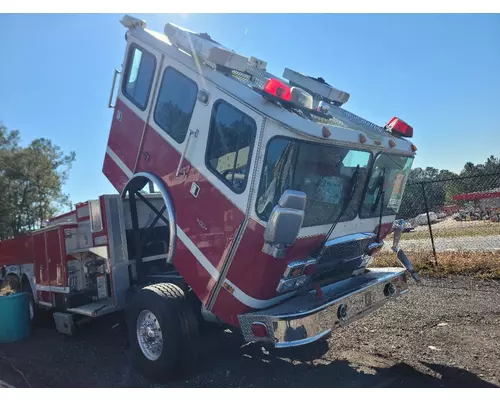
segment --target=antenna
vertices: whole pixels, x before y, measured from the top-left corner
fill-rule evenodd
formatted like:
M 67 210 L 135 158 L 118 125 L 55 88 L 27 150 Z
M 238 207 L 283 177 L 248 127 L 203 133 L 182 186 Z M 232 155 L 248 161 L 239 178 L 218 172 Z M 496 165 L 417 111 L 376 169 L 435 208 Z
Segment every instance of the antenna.
M 234 53 L 237 53 L 238 48 L 240 47 L 242 42 L 248 31 L 248 28 L 246 28 L 236 48 L 234 51 Z M 231 53 L 229 60 L 230 61 L 232 59 L 233 55 Z
M 248 31 L 248 28 L 246 28 L 241 38 L 239 43 L 238 44 L 238 45 L 235 50 L 235 52 L 236 54 L 239 47 L 240 47 L 242 42 Z

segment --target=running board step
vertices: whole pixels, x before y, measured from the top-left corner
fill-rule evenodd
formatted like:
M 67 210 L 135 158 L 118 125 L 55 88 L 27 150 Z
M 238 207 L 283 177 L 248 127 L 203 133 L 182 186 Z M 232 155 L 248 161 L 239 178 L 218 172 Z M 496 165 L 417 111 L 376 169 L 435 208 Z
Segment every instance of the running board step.
M 81 306 L 73 308 L 67 309 L 67 311 L 78 314 L 91 317 L 95 317 L 106 314 L 110 313 L 116 310 L 116 308 L 111 299 L 105 299 L 97 301 Z

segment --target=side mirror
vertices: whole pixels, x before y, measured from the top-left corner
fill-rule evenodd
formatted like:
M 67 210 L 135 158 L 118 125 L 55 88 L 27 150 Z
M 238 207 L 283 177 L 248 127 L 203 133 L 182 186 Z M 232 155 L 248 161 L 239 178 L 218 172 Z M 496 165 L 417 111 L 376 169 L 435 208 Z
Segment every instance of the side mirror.
M 305 216 L 306 194 L 302 192 L 291 190 L 286 190 L 282 195 L 278 203 L 273 209 L 269 218 L 264 234 L 264 245 L 261 251 L 276 258 L 283 258 L 286 253 L 286 247 L 293 245 L 297 237 Z

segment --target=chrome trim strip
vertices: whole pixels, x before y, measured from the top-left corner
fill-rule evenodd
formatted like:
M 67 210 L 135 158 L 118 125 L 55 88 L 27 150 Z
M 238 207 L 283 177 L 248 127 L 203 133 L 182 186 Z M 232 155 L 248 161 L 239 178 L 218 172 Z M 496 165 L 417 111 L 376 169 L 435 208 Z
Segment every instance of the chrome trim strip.
M 124 199 L 131 184 L 136 178 L 144 178 L 153 182 L 161 193 L 166 206 L 166 211 L 168 215 L 170 236 L 169 239 L 169 252 L 166 259 L 167 263 L 172 264 L 174 259 L 176 247 L 177 233 L 177 227 L 173 202 L 164 181 L 154 174 L 145 172 L 139 172 L 132 176 L 125 186 L 121 194 L 121 198 Z
M 38 304 L 42 306 L 51 308 L 53 307 L 52 303 L 39 300 L 38 303 Z
M 371 232 L 366 232 L 368 233 L 357 233 L 343 236 L 332 239 L 331 239 L 326 242 L 324 247 L 328 247 L 348 242 L 362 240 L 362 239 L 366 239 L 371 237 L 373 238 L 377 236 L 375 234 Z

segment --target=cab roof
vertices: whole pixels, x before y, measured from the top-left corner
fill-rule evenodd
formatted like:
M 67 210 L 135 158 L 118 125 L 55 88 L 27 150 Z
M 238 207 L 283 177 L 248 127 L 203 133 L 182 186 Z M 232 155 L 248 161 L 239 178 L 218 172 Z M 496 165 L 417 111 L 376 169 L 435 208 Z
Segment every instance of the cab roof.
M 190 54 L 181 48 L 174 46 L 173 41 L 165 33 L 157 32 L 146 28 L 146 22 L 126 15 L 121 22 L 128 30 L 127 34 L 148 45 L 169 57 L 171 57 L 193 71 L 201 75 L 221 90 L 235 99 L 245 104 L 259 113 L 274 120 L 299 134 L 320 141 L 355 145 L 361 147 L 376 148 L 383 151 L 403 153 L 410 156 L 414 155 L 416 149 L 409 140 L 392 135 L 383 128 L 352 113 L 340 107 L 330 105 L 329 113 L 331 118 L 325 118 L 314 116 L 308 118 L 273 103 L 260 94 L 254 89 L 262 89 L 268 79 L 273 78 L 283 80 L 274 76 L 268 72 L 248 64 L 247 71 L 235 70 L 219 70 L 208 64 L 195 60 L 196 54 Z M 329 133 L 327 138 L 324 133 L 326 128 Z

